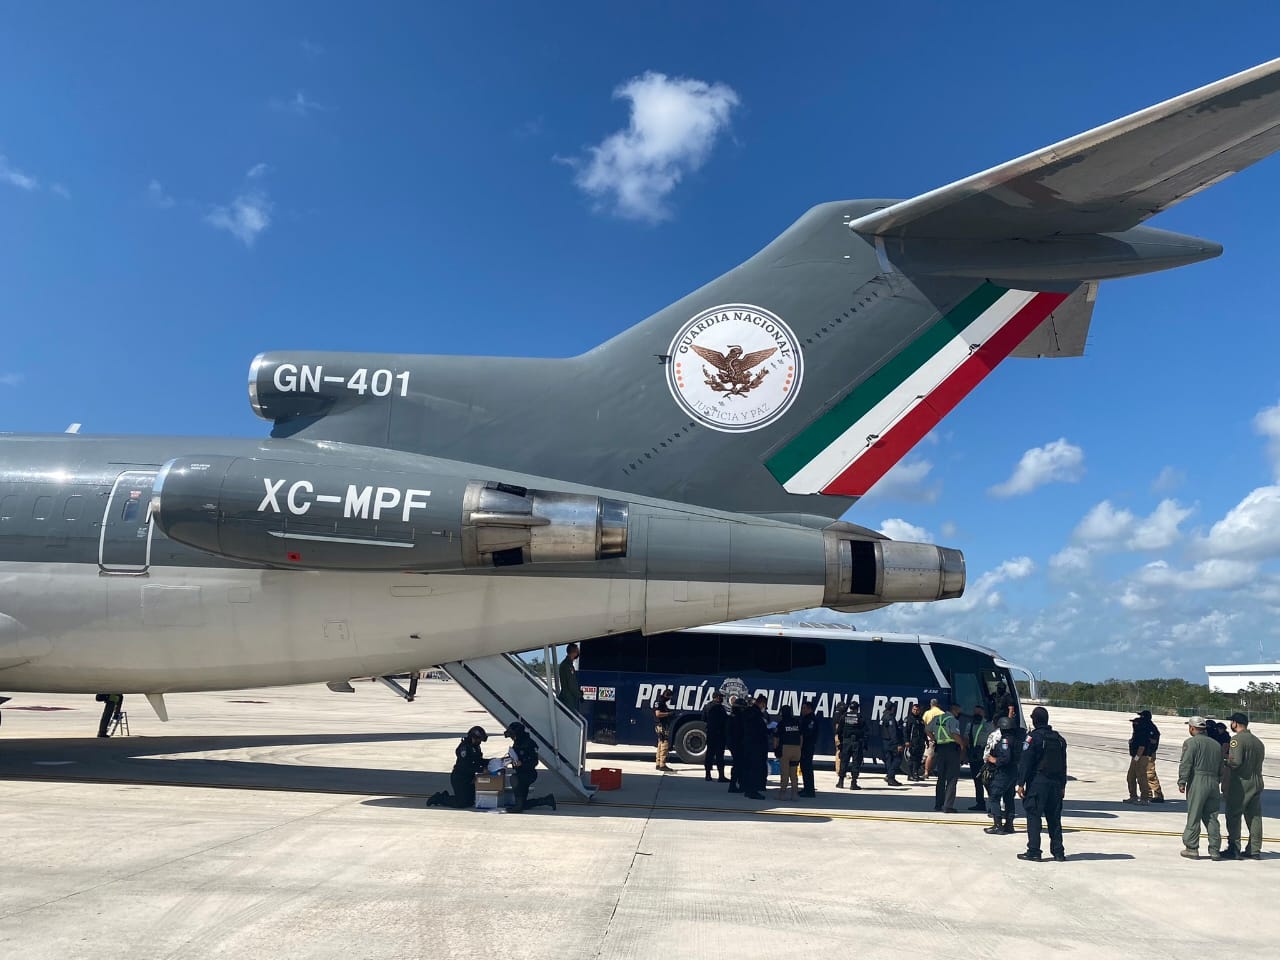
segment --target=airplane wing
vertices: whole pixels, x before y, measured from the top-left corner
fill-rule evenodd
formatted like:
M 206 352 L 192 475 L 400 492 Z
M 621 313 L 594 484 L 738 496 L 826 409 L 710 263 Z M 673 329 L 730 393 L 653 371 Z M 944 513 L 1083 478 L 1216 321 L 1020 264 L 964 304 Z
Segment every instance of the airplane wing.
M 883 237 L 982 240 L 1031 239 L 1053 236 L 1120 232 L 1130 228 L 1280 149 L 1280 59 L 1276 59 L 943 187 L 887 207 L 853 221 L 849 226 L 860 234 Z

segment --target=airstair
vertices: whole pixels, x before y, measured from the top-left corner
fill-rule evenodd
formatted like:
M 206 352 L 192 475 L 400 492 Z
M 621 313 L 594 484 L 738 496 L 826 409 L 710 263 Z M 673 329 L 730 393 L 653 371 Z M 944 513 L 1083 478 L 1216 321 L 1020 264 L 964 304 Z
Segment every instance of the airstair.
M 440 665 L 446 672 L 501 724 L 501 730 L 514 721 L 523 723 L 538 746 L 541 762 L 581 798 L 591 799 L 596 788 L 587 782 L 585 773 L 586 727 L 582 717 L 564 706 L 556 696 L 551 685 L 538 677 L 518 658 L 509 653 L 451 662 Z M 550 668 L 552 651 L 547 649 L 544 663 Z

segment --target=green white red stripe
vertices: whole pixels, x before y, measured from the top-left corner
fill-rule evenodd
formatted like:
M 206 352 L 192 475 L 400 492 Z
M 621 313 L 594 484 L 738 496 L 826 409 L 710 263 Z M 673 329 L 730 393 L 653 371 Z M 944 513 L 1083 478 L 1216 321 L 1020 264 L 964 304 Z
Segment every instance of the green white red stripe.
M 1064 301 L 1069 294 L 1019 291 L 985 283 L 771 457 L 765 465 L 790 493 L 861 496 L 868 490 Z

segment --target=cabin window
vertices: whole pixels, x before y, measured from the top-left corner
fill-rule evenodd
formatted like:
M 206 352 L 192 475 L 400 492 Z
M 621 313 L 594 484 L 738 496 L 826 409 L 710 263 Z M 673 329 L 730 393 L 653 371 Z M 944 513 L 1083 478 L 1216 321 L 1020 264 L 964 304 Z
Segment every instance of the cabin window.
M 53 502 L 53 498 L 48 495 L 37 497 L 33 505 L 32 518 L 36 520 L 45 520 L 49 518 Z

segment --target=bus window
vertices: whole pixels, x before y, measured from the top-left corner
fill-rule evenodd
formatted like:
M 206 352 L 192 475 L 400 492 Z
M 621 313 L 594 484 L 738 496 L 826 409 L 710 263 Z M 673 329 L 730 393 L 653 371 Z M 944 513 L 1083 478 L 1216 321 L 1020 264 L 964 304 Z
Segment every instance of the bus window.
M 581 660 L 579 670 L 635 672 L 642 673 L 645 669 L 648 640 L 638 631 L 591 639 L 581 646 Z
M 718 671 L 720 634 L 690 632 L 657 634 L 648 638 L 648 670 L 655 673 L 687 675 L 713 675 Z
M 724 635 L 720 651 L 720 674 L 786 674 L 791 668 L 791 640 L 785 637 L 762 635 Z

